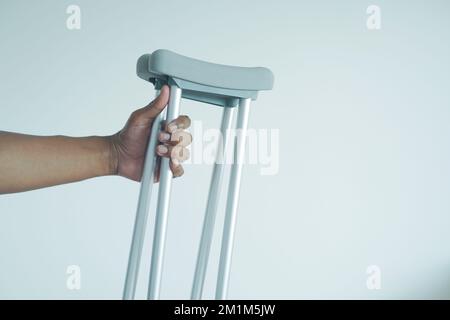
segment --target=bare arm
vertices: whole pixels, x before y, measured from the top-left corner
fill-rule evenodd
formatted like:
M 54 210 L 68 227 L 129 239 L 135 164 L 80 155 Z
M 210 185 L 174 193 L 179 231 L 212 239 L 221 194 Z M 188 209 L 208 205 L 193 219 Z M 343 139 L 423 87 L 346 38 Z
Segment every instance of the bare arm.
M 90 137 L 76 138 L 61 136 L 40 137 L 6 132 L 0 132 L 0 193 L 7 193 L 23 191 L 70 182 L 78 181 L 93 177 L 111 174 L 115 171 L 111 150 L 112 146 L 108 137 Z
M 142 175 L 145 152 L 149 135 L 154 118 L 164 109 L 168 101 L 169 89 L 165 86 L 161 91 L 160 96 L 148 105 L 133 112 L 123 129 L 114 135 L 110 136 L 69 137 L 65 136 L 36 136 L 0 131 L 0 194 L 24 191 L 66 183 L 78 181 L 94 177 L 117 174 L 139 182 Z M 186 147 L 191 141 L 191 136 L 182 130 L 189 126 L 190 122 L 189 117 L 181 116 L 165 126 L 159 137 L 161 142 L 166 148 L 159 147 L 157 151 L 159 155 L 171 158 L 171 168 L 175 176 L 183 175 L 183 170 L 179 160 L 176 152 L 187 153 Z M 171 141 L 172 134 L 177 131 L 177 136 L 183 136 L 183 141 Z

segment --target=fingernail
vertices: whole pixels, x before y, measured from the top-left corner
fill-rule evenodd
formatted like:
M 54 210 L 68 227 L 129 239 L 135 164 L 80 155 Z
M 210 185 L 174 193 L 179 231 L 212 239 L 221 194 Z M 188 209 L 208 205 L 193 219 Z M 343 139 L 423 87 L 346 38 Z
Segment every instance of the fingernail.
M 174 174 L 173 176 L 176 178 L 182 176 L 184 173 L 184 169 L 181 167 L 177 167 L 177 169 Z
M 163 145 L 159 145 L 157 148 L 157 151 L 162 154 L 164 154 L 168 152 L 168 148 L 167 147 Z
M 173 132 L 177 129 L 177 125 L 175 124 L 169 124 L 168 127 L 168 131 L 172 133 Z
M 161 133 L 161 140 L 164 141 L 168 141 L 170 138 L 170 134 L 165 132 Z

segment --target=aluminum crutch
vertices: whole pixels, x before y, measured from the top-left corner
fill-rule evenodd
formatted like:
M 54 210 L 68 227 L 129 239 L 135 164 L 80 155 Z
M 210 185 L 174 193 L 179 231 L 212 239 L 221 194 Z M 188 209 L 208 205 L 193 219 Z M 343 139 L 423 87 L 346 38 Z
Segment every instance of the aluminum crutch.
M 221 126 L 222 138 L 214 167 L 204 220 L 191 296 L 194 299 L 200 299 L 204 283 L 223 177 L 225 150 L 230 141 L 229 134 L 234 111 L 238 108 L 237 125 L 237 135 L 235 143 L 234 162 L 231 169 L 222 242 L 216 296 L 219 300 L 226 298 L 230 275 L 232 253 L 236 223 L 239 193 L 243 162 L 250 101 L 256 99 L 259 91 L 273 89 L 273 75 L 271 71 L 262 67 L 250 68 L 221 65 L 182 56 L 167 50 L 158 50 L 150 54 L 146 54 L 140 57 L 137 64 L 137 73 L 139 77 L 154 84 L 157 90 L 164 84 L 170 85 L 170 96 L 167 111 L 167 120 L 170 121 L 178 116 L 180 101 L 184 98 L 222 107 L 224 107 Z M 147 152 L 129 260 L 124 292 L 124 299 L 134 299 L 140 256 L 142 249 L 150 199 L 155 161 L 155 149 L 157 142 L 157 135 L 161 118 L 158 118 L 158 124 L 152 130 Z M 166 238 L 172 176 L 169 166 L 169 159 L 163 158 L 161 162 L 159 193 L 156 214 L 148 293 L 148 299 L 158 299 L 160 294 L 165 242 Z

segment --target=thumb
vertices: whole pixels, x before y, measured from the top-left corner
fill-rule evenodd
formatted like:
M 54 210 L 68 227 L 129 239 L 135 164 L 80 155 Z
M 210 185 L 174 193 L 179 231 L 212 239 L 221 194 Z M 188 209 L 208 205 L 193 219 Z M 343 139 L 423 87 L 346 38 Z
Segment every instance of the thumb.
M 156 98 L 146 106 L 142 108 L 135 111 L 135 124 L 140 123 L 146 124 L 152 120 L 160 114 L 168 104 L 169 96 L 169 87 L 165 84 L 161 89 L 158 97 Z

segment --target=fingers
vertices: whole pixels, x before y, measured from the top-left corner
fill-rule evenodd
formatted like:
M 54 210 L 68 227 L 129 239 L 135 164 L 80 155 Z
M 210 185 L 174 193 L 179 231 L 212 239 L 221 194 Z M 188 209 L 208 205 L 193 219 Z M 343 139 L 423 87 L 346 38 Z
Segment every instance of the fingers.
M 174 177 L 178 177 L 184 174 L 184 170 L 181 163 L 189 158 L 190 153 L 186 147 L 192 143 L 192 136 L 189 132 L 183 131 L 190 126 L 191 122 L 190 117 L 183 115 L 168 123 L 163 123 L 164 131 L 159 132 L 158 139 L 162 144 L 157 146 L 156 152 L 159 156 L 169 158 L 170 160 L 169 165 Z
M 148 123 L 161 113 L 168 104 L 169 96 L 169 87 L 165 84 L 161 89 L 158 97 L 156 98 L 146 106 L 133 112 L 131 119 L 134 126 L 135 125 L 148 125 Z
M 173 174 L 173 177 L 179 177 L 183 175 L 184 174 L 184 170 L 181 164 L 178 163 L 173 161 L 169 161 L 169 166 Z M 157 164 L 155 169 L 154 180 L 155 183 L 159 182 L 160 178 L 160 171 L 161 167 L 160 164 L 161 158 L 158 157 L 157 160 Z
M 169 164 L 171 170 L 173 174 L 173 177 L 179 177 L 183 175 L 184 174 L 184 170 L 181 164 L 171 160 Z
M 192 141 L 192 136 L 189 132 L 183 131 L 190 126 L 191 122 L 190 118 L 186 115 L 182 115 L 168 123 L 164 122 L 163 127 L 165 131 L 160 132 L 158 139 L 160 142 L 170 144 L 172 145 L 179 144 L 183 146 L 188 146 Z
M 191 144 L 192 140 L 192 136 L 189 132 L 183 131 L 175 131 L 173 134 L 163 131 L 159 133 L 158 140 L 163 143 L 173 145 L 180 145 L 184 147 L 185 147 Z
M 174 177 L 178 177 L 184 174 L 184 170 L 181 165 L 182 162 L 188 159 L 190 154 L 189 150 L 185 147 L 180 145 L 174 145 L 176 146 L 162 144 L 157 147 L 156 152 L 159 156 L 163 157 L 170 158 L 170 168 L 172 172 Z
M 159 156 L 164 157 L 170 158 L 171 160 L 177 164 L 182 162 L 188 159 L 190 154 L 189 150 L 185 147 L 180 145 L 175 145 L 175 146 L 160 144 L 162 145 L 158 145 L 156 152 Z
M 191 123 L 191 121 L 189 117 L 185 115 L 181 115 L 181 116 L 166 124 L 165 125 L 165 130 L 170 133 L 172 133 L 178 130 L 180 130 L 185 129 L 189 127 Z

